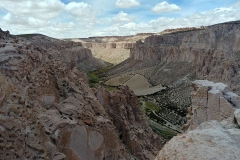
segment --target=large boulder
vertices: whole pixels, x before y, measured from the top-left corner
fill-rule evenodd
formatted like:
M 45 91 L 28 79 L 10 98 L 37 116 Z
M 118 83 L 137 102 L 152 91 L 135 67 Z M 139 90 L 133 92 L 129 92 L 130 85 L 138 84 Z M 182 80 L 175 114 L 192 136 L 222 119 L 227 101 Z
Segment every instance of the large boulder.
M 240 155 L 240 129 L 232 127 L 227 129 L 225 127 L 226 123 L 223 122 L 222 124 L 215 120 L 209 121 L 204 123 L 197 127 L 197 129 L 188 132 L 184 134 L 173 137 L 162 149 L 157 156 L 155 160 L 210 160 L 214 159 L 219 160 L 235 160 L 239 159 Z M 228 122 L 227 124 L 232 123 Z

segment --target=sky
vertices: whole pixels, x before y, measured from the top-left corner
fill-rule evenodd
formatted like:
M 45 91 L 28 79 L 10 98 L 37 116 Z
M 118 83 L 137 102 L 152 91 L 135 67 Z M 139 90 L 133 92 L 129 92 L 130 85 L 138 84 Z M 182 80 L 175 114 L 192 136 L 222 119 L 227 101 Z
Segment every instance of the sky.
M 56 38 L 79 38 L 95 36 L 115 36 L 134 35 L 138 33 L 156 33 L 168 29 L 186 27 L 196 27 L 205 26 L 230 21 L 240 20 L 240 0 L 0 0 L 0 27 L 3 30 L 9 30 L 11 34 L 41 33 Z

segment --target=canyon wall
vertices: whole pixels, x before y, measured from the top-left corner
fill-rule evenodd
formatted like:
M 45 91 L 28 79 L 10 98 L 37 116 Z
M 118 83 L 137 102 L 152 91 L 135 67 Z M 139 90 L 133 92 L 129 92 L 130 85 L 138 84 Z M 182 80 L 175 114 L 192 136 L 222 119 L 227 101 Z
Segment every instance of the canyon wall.
M 1 159 L 50 159 L 59 160 L 64 159 L 68 160 L 89 159 L 107 159 L 111 160 L 116 159 L 145 159 L 149 158 L 153 159 L 156 155 L 158 150 L 162 147 L 162 140 L 154 134 L 146 122 L 142 114 L 139 110 L 139 104 L 136 98 L 128 88 L 122 88 L 112 95 L 101 88 L 97 89 L 91 89 L 88 84 L 88 80 L 87 75 L 76 66 L 67 64 L 70 62 L 64 59 L 65 54 L 70 54 L 70 59 L 76 63 L 81 63 L 82 58 L 90 56 L 91 52 L 87 49 L 83 52 L 70 52 L 70 48 L 81 47 L 81 44 L 61 42 L 57 40 L 47 43 L 46 39 L 39 37 L 28 40 L 12 36 L 8 33 L 0 31 L 0 119 L 0 154 Z M 120 112 L 122 116 L 117 116 Z
M 84 47 L 91 49 L 92 52 L 94 56 L 98 58 L 113 64 L 117 64 L 125 60 L 130 57 L 130 48 L 133 48 L 135 44 L 136 43 L 122 42 L 103 42 L 99 43 L 95 42 L 84 42 L 82 43 Z
M 239 72 L 240 34 L 240 24 L 239 20 L 234 22 L 230 22 L 208 26 L 199 30 L 182 31 L 159 35 L 154 35 L 146 38 L 144 42 L 140 41 L 137 41 L 136 46 L 131 49 L 130 56 L 128 60 L 117 66 L 107 74 L 111 75 L 137 71 L 149 79 L 151 83 L 155 85 L 160 84 L 168 85 L 173 83 L 182 78 L 190 73 L 196 73 L 196 76 L 200 79 L 207 79 L 216 81 L 220 81 L 229 85 L 235 90 L 240 90 L 238 82 L 240 78 Z
M 92 52 L 94 56 L 107 62 L 111 63 L 115 65 L 120 63 L 121 62 L 122 62 L 130 57 L 130 49 L 134 47 L 137 40 L 143 40 L 147 37 L 151 35 L 153 35 L 153 33 L 141 33 L 136 35 L 130 36 L 113 36 L 93 37 L 85 38 L 69 39 L 65 39 L 68 41 L 81 42 L 84 47 L 87 48 L 91 49 Z
M 109 42 L 105 43 L 105 42 L 100 43 L 92 42 L 83 42 L 83 46 L 90 49 L 91 50 L 93 55 L 98 58 L 110 63 L 114 64 L 114 65 L 119 63 L 125 60 L 130 57 L 130 48 L 133 48 L 135 44 L 136 43 L 132 43 L 124 42 L 126 43 L 117 42 L 119 43 Z

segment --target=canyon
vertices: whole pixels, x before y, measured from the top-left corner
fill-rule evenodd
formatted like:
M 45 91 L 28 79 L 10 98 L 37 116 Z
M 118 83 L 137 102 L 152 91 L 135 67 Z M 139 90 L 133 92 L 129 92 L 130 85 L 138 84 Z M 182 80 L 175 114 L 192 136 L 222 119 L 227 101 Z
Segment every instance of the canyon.
M 136 75 L 140 75 L 149 82 L 150 89 L 159 86 L 166 88 L 163 90 L 158 90 L 147 95 L 139 96 L 140 101 L 152 103 L 162 110 L 152 110 L 148 108 L 146 113 L 150 120 L 161 124 L 162 125 L 182 133 L 181 126 L 187 122 L 186 113 L 187 113 L 187 109 L 191 104 L 191 100 L 190 95 L 192 88 L 191 86 L 193 81 L 199 79 L 207 79 L 216 82 L 222 82 L 230 86 L 236 94 L 240 94 L 239 85 L 240 76 L 239 67 L 239 58 L 240 28 L 239 21 L 233 21 L 235 22 L 230 22 L 197 28 L 183 28 L 166 30 L 148 37 L 144 40 L 138 40 L 132 49 L 130 49 L 130 57 L 126 60 L 115 66 L 106 73 L 106 84 L 109 85 L 108 82 L 121 80 L 127 77 L 130 79 Z M 121 83 L 124 84 L 126 80 Z
M 143 33 L 132 36 L 113 36 L 67 39 L 56 39 L 40 34 L 12 35 L 7 31 L 0 30 L 0 153 L 2 159 L 72 159 L 150 159 L 162 160 L 189 159 L 238 159 L 240 155 L 240 96 L 240 82 L 240 21 L 235 21 L 197 28 L 184 28 L 170 29 L 157 33 Z
M 6 32 L 0 31 L 0 62 L 1 66 L 0 81 L 0 151 L 1 159 L 72 159 L 132 159 L 153 159 L 156 155 L 163 145 L 163 140 L 152 131 L 140 110 L 140 107 L 136 97 L 131 90 L 126 87 L 122 87 L 114 93 L 110 94 L 102 88 L 93 89 L 89 87 L 87 74 L 83 70 L 87 71 L 101 67 L 102 63 L 94 63 L 83 67 L 81 63 L 88 63 L 96 61 L 89 50 L 82 47 L 80 43 L 62 41 L 39 35 L 33 35 L 13 36 Z M 121 112 L 121 116 L 117 115 Z

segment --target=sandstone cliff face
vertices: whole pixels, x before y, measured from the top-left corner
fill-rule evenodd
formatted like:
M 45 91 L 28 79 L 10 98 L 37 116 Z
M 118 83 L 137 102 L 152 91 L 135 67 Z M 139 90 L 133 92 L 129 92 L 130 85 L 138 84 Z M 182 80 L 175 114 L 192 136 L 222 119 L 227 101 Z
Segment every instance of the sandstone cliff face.
M 67 159 L 71 160 L 78 159 L 129 159 L 134 156 L 142 159 L 156 155 L 155 151 L 161 147 L 161 140 L 155 136 L 143 120 L 140 119 L 141 115 L 138 109 L 139 105 L 136 101 L 136 98 L 131 93 L 123 92 L 126 96 L 125 101 L 119 100 L 122 95 L 121 92 L 113 98 L 107 106 L 102 105 L 102 99 L 109 96 L 99 95 L 95 96 L 96 91 L 89 88 L 86 74 L 74 66 L 69 67 L 69 64 L 62 61 L 63 53 L 58 51 L 59 43 L 49 43 L 54 46 L 48 46 L 49 44 L 36 41 L 30 42 L 7 35 L 2 36 L 4 33 L 0 31 L 0 37 L 5 37 L 0 39 L 0 98 L 0 151 L 1 159 L 55 159 L 53 160 Z M 123 104 L 129 103 L 127 106 L 122 107 L 122 113 L 128 112 L 128 116 L 117 119 L 110 114 L 112 112 L 117 113 L 118 106 L 114 107 L 110 105 L 118 103 Z M 122 128 L 128 136 L 125 145 L 119 137 L 120 136 L 118 123 L 123 123 Z M 143 134 L 141 141 L 137 142 L 136 135 Z M 73 44 L 63 42 L 64 44 L 74 48 Z M 148 130 L 148 135 L 142 133 L 142 130 Z M 60 57 L 55 59 L 55 50 Z M 155 137 L 155 142 L 153 145 L 151 138 Z M 129 130 L 129 124 L 134 128 Z M 131 99 L 126 97 L 134 97 Z
M 135 43 L 125 42 L 126 43 L 122 42 L 108 42 L 110 43 L 104 42 L 99 43 L 95 42 L 86 42 L 81 44 L 83 45 L 83 46 L 87 48 L 102 48 L 111 49 L 115 48 L 120 49 L 130 49 L 134 47 L 135 45 Z
M 92 52 L 94 56 L 98 58 L 113 64 L 118 64 L 123 61 L 130 57 L 130 49 L 135 47 L 135 42 L 140 39 L 143 40 L 147 37 L 154 34 L 150 33 L 142 33 L 132 36 L 110 36 L 82 38 L 76 39 L 72 39 L 70 40 L 76 42 L 80 42 L 82 43 L 84 47 L 91 49 Z
M 216 159 L 221 160 L 230 159 L 235 160 L 239 159 L 240 155 L 240 145 L 239 113 L 240 111 L 239 106 L 240 102 L 239 100 L 239 96 L 233 93 L 228 86 L 222 83 L 214 83 L 209 81 L 203 80 L 193 82 L 192 102 L 192 106 L 189 111 L 189 127 L 187 132 L 183 134 L 176 136 L 167 143 L 158 154 L 155 160 L 169 160 L 182 159 L 191 160 L 189 159 L 199 160 L 203 159 L 205 160 Z
M 239 86 L 238 82 L 240 77 L 239 72 L 240 34 L 240 21 L 231 22 L 205 27 L 205 29 L 189 31 L 177 32 L 161 35 L 154 35 L 146 38 L 144 42 L 140 41 L 137 42 L 135 47 L 131 49 L 130 55 L 130 59 L 118 66 L 108 74 L 113 74 L 138 70 L 155 85 L 160 84 L 168 85 L 185 76 L 192 72 L 195 72 L 199 78 L 207 79 L 216 81 L 220 81 L 229 85 L 235 90 L 239 90 Z
M 83 46 L 87 48 L 91 49 L 92 52 L 94 56 L 98 58 L 113 64 L 117 64 L 125 60 L 130 57 L 130 48 L 133 48 L 135 44 L 136 43 L 120 42 L 103 42 L 99 43 L 95 42 L 83 42 Z

